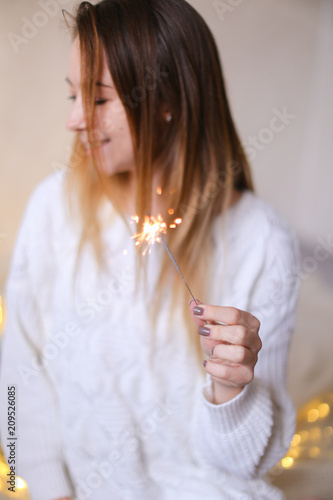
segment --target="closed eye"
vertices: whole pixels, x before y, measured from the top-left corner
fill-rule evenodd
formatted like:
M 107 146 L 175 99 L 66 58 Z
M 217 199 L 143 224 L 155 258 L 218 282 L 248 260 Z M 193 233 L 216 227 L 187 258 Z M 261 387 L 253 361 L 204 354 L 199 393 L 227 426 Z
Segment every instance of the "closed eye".
M 108 101 L 105 99 L 96 99 L 95 101 L 95 105 L 99 106 L 104 104 Z M 76 96 L 74 95 L 72 95 L 68 97 L 68 100 L 70 100 L 74 102 L 75 102 L 76 98 Z
M 95 104 L 98 105 L 102 105 L 106 103 L 108 101 L 105 99 L 97 99 L 96 101 L 95 99 Z

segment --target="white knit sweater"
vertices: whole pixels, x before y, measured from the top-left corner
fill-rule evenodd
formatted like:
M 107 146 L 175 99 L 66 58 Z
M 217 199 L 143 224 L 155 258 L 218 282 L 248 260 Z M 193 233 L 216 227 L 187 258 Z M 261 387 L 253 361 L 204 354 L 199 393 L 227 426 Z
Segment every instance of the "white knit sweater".
M 109 209 L 104 211 L 104 239 L 108 264 L 102 273 L 98 273 L 92 249 L 86 247 L 74 284 L 73 278 L 79 231 L 78 226 L 69 220 L 63 198 L 63 179 L 53 174 L 36 188 L 27 207 L 18 238 L 7 285 L 7 321 L 1 351 L 1 406 L 6 409 L 7 386 L 17 385 L 17 474 L 27 481 L 33 500 L 49 500 L 68 495 L 74 499 L 107 500 L 198 500 L 204 497 L 213 500 L 280 500 L 285 496 L 262 477 L 285 455 L 295 430 L 295 410 L 285 388 L 288 347 L 294 326 L 298 289 L 297 271 L 298 251 L 294 236 L 280 216 L 266 202 L 247 191 L 228 212 L 226 231 L 229 252 L 226 257 L 219 218 L 214 225 L 214 247 L 210 285 L 210 303 L 232 306 L 251 312 L 261 321 L 260 334 L 263 344 L 255 370 L 255 378 L 238 396 L 225 404 L 215 405 L 210 402 L 211 379 L 190 353 L 180 310 L 176 310 L 172 322 L 167 315 L 172 292 L 164 298 L 157 325 L 157 339 L 154 345 L 147 312 L 153 296 L 154 280 L 164 252 L 163 245 L 155 245 L 147 259 L 150 279 L 148 291 L 134 299 L 134 243 L 124 222 Z M 7 454 L 7 411 L 1 411 L 1 436 L 3 448 Z M 222 277 L 225 259 L 228 265 Z M 193 322 L 193 336 L 198 334 Z

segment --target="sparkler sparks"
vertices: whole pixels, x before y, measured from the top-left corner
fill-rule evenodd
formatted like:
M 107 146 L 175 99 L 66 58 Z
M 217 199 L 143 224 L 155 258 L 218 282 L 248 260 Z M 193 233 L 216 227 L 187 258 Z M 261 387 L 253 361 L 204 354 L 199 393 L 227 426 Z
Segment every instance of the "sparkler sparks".
M 159 214 L 156 218 L 146 215 L 143 224 L 143 231 L 131 237 L 136 240 L 136 246 L 142 246 L 143 248 L 142 254 L 145 255 L 148 249 L 151 251 L 151 246 L 156 242 L 161 242 L 161 234 L 166 234 L 167 230 L 167 225 Z M 140 219 L 136 216 L 133 216 L 131 219 L 138 223 Z
M 151 216 L 146 215 L 143 224 L 143 231 L 131 237 L 137 240 L 135 244 L 137 246 L 143 246 L 143 251 L 142 253 L 144 256 L 149 248 L 149 254 L 151 251 L 151 247 L 154 243 L 158 242 L 158 243 L 162 242 L 163 245 L 173 263 L 181 277 L 191 296 L 196 303 L 198 302 L 194 297 L 171 252 L 163 236 L 167 233 L 167 225 L 164 221 L 161 215 L 159 215 L 155 218 Z M 183 222 L 181 218 L 176 218 L 169 226 L 169 228 L 173 229 Z M 138 224 L 139 220 L 138 216 L 133 216 L 132 220 Z

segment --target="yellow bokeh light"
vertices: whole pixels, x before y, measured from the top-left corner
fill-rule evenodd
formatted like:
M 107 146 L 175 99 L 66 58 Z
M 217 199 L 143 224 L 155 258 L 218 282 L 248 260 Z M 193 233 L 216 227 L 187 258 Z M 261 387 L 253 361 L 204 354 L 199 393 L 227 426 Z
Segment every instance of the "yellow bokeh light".
M 323 429 L 323 436 L 326 438 L 330 437 L 331 435 L 332 437 L 333 431 L 333 430 L 331 426 L 328 426 Z
M 315 422 L 319 417 L 319 413 L 318 409 L 312 409 L 308 411 L 308 422 L 311 423 Z
M 170 208 L 168 211 L 169 214 L 172 215 L 174 214 L 174 209 Z
M 313 446 L 315 447 L 311 447 L 308 451 L 309 456 L 312 458 L 317 458 L 320 453 L 320 449 L 321 448 Z
M 9 470 L 9 467 L 4 463 L 0 463 L 0 475 L 6 475 Z
M 296 446 L 300 443 L 301 439 L 301 436 L 299 434 L 295 434 L 291 443 L 291 446 Z
M 292 457 L 286 456 L 286 457 L 282 459 L 281 463 L 283 468 L 290 468 L 292 467 L 294 463 L 294 459 Z
M 16 487 L 19 489 L 23 489 L 27 487 L 25 486 L 27 486 L 25 481 L 21 478 L 20 477 L 16 477 L 15 481 Z
M 328 404 L 327 403 L 323 403 L 318 406 L 318 410 L 320 418 L 324 418 L 328 416 L 330 412 L 330 408 Z
M 161 187 L 157 187 L 156 191 L 158 195 L 161 195 L 162 193 L 162 188 Z

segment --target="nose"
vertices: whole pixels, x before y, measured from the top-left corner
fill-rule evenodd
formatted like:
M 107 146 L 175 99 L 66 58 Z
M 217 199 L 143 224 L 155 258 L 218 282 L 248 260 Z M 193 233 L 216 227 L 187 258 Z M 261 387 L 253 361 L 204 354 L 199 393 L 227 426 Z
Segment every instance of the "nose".
M 66 124 L 67 129 L 71 131 L 75 131 L 84 130 L 86 127 L 86 123 L 82 100 L 81 96 L 77 95 L 74 102 Z

